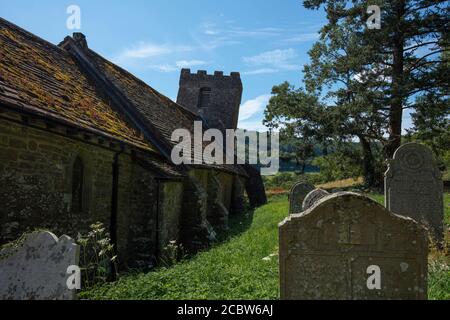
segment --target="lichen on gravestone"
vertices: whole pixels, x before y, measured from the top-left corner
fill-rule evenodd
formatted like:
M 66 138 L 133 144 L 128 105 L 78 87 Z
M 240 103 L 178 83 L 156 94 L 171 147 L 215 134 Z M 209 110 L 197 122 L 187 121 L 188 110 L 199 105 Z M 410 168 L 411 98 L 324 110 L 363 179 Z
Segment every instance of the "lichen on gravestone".
M 300 213 L 302 210 L 303 201 L 307 194 L 315 189 L 315 187 L 309 183 L 308 182 L 300 181 L 295 184 L 291 189 L 289 195 L 289 213 L 291 214 L 296 213 Z
M 68 277 L 67 270 L 69 266 L 77 266 L 79 257 L 79 248 L 71 238 L 64 236 L 58 239 L 55 235 L 47 231 L 36 231 L 31 233 L 25 234 L 20 238 L 12 243 L 3 246 L 0 250 L 0 299 L 5 300 L 26 300 L 30 299 L 41 300 L 50 300 L 71 299 L 75 299 L 75 291 L 68 289 L 66 282 Z
M 439 247 L 442 246 L 444 235 L 444 219 L 443 186 L 442 175 L 438 167 L 431 151 L 428 147 L 415 143 L 407 143 L 396 150 L 392 160 L 389 161 L 389 167 L 385 175 L 385 204 L 387 209 L 397 214 L 410 217 L 426 226 L 430 232 L 430 236 Z
M 324 197 L 313 206 L 302 213 L 289 215 L 279 226 L 280 291 L 282 299 L 304 300 L 329 299 L 337 300 L 408 299 L 427 299 L 428 249 L 427 229 L 412 219 L 393 214 L 373 200 L 355 193 L 342 192 Z

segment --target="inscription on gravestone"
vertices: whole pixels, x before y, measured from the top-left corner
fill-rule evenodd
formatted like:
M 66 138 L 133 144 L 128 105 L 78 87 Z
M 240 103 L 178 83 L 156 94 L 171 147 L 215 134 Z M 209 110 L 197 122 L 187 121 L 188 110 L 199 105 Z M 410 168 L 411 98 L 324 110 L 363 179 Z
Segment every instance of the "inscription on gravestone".
M 79 246 L 75 244 L 73 240 L 67 236 L 63 236 L 59 239 L 51 232 L 40 231 L 25 235 L 23 239 L 0 250 L 0 300 L 70 300 L 75 299 L 76 291 L 68 288 L 68 281 L 71 277 L 67 270 L 77 270 L 79 255 Z
M 330 194 L 326 191 L 321 189 L 316 189 L 307 194 L 303 202 L 302 209 L 303 212 L 311 207 L 321 199 L 329 195 Z
M 357 300 L 374 299 L 427 299 L 427 273 L 428 239 L 426 229 L 412 219 L 392 214 L 385 208 L 373 200 L 354 193 L 339 193 L 327 196 L 303 213 L 290 215 L 279 227 L 280 285 L 281 298 L 298 300 L 321 299 Z
M 410 217 L 423 224 L 429 229 L 431 237 L 440 245 L 443 240 L 444 211 L 443 206 L 443 185 L 442 176 L 433 157 L 431 150 L 421 144 L 413 143 L 402 145 L 395 153 L 393 159 L 389 162 L 389 167 L 385 175 L 385 198 L 386 208 L 394 213 Z
M 302 207 L 303 201 L 307 194 L 316 188 L 312 185 L 308 183 L 304 182 L 297 182 L 291 189 L 289 196 L 289 212 L 290 214 L 294 213 L 298 213 L 302 211 Z

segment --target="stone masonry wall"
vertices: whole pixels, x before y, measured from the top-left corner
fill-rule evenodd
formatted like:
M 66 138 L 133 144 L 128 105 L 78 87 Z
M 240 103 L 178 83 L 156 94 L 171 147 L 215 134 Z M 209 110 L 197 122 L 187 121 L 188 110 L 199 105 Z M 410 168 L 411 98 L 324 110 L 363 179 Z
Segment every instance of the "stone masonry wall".
M 228 76 L 223 74 L 223 72 L 215 72 L 214 75 L 209 75 L 204 71 L 199 71 L 196 73 L 191 73 L 189 69 L 183 69 L 181 72 L 177 102 L 195 112 L 198 112 L 206 121 L 210 128 L 216 128 L 223 131 L 226 129 L 236 129 L 238 121 L 239 110 L 243 88 L 239 73 L 233 72 Z M 199 106 L 200 94 L 201 90 L 206 88 L 210 89 L 210 96 L 208 106 Z
M 118 251 L 125 253 L 121 260 L 129 261 L 127 266 L 135 268 L 148 269 L 156 264 L 157 241 L 158 189 L 158 184 L 156 180 L 156 176 L 150 171 L 134 163 L 127 159 L 124 166 L 121 169 L 120 175 L 121 179 L 128 180 L 119 183 L 119 206 L 118 229 L 118 245 L 123 244 L 123 249 Z M 127 175 L 124 167 L 131 164 L 130 171 Z M 127 232 L 127 237 L 121 237 L 119 231 Z
M 227 173 L 210 170 L 193 169 L 189 172 L 189 176 L 184 183 L 184 197 L 181 218 L 181 237 L 183 244 L 189 251 L 194 252 L 207 247 L 214 241 L 218 232 L 222 232 L 228 230 L 228 222 L 229 212 L 228 208 L 236 209 L 232 202 L 234 198 L 241 199 L 235 194 L 234 187 L 234 176 Z M 243 188 L 238 188 L 241 195 L 243 199 Z
M 227 209 L 229 211 L 230 211 L 232 204 L 233 182 L 233 175 L 227 173 L 221 172 L 220 172 L 216 175 L 221 185 L 221 192 L 220 197 L 221 201 Z
M 207 219 L 207 214 L 208 196 L 205 181 L 207 184 L 207 171 L 203 172 L 194 170 L 191 170 L 188 177 L 184 181 L 183 204 L 180 220 L 180 240 L 187 252 L 194 253 L 206 248 L 215 240 L 215 233 L 211 225 Z
M 57 234 L 67 233 L 69 236 L 76 237 L 78 232 L 82 232 L 88 230 L 89 225 L 97 221 L 103 222 L 108 229 L 111 209 L 111 193 L 113 152 L 87 144 L 43 131 L 27 127 L 4 120 L 0 120 L 0 229 L 0 243 L 4 243 L 14 240 L 19 237 L 25 232 L 40 228 L 46 228 Z M 73 164 L 77 156 L 81 158 L 84 166 L 85 176 L 83 187 L 83 213 L 71 213 L 72 187 L 72 172 Z
M 225 232 L 229 230 L 228 220 L 229 214 L 228 210 L 223 202 L 223 195 L 226 190 L 218 178 L 219 176 L 214 172 L 209 173 L 208 188 L 208 207 L 207 218 L 217 233 L 221 232 Z
M 246 184 L 245 178 L 239 176 L 235 176 L 233 182 L 232 199 L 231 203 L 232 203 L 230 210 L 230 215 L 240 215 L 245 213 L 246 207 L 245 186 L 245 182 Z
M 0 245 L 12 241 L 20 237 L 23 233 L 39 229 L 47 229 L 57 234 L 66 234 L 76 239 L 78 233 L 87 234 L 90 224 L 101 221 L 109 231 L 110 226 L 112 190 L 112 168 L 115 151 L 45 131 L 32 128 L 1 119 L 0 120 Z M 152 172 L 134 163 L 129 155 L 122 153 L 119 157 L 119 179 L 117 229 L 119 262 L 121 266 L 147 267 L 153 263 L 156 246 L 157 183 Z M 84 170 L 83 181 L 82 208 L 81 212 L 72 212 L 72 188 L 73 164 L 77 157 L 81 158 Z
M 180 219 L 181 213 L 184 207 L 183 202 L 183 183 L 176 181 L 174 182 L 170 181 L 162 182 L 161 206 L 160 210 L 161 214 L 160 221 L 160 234 L 159 241 L 161 250 L 168 245 L 170 241 L 174 241 L 179 242 L 180 240 L 179 236 L 180 230 Z

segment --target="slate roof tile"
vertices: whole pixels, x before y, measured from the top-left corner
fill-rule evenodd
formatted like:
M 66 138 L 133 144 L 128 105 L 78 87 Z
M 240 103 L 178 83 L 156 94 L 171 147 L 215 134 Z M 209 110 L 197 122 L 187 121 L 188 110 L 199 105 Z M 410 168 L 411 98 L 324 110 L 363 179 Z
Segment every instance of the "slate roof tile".
M 23 109 L 27 109 L 34 112 L 43 112 L 46 116 L 65 120 L 80 128 L 93 129 L 104 132 L 113 137 L 143 149 L 152 150 L 153 148 L 134 127 L 125 120 L 109 102 L 107 98 L 103 97 L 90 82 L 68 52 L 0 18 L 0 102 Z

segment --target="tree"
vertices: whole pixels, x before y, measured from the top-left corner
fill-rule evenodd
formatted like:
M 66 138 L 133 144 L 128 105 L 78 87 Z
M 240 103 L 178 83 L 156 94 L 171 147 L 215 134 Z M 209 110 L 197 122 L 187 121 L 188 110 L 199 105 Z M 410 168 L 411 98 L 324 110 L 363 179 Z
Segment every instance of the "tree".
M 360 66 L 367 55 L 359 49 L 358 37 L 349 30 L 346 25 L 324 26 L 321 38 L 309 52 L 311 63 L 304 67 L 305 82 L 305 89 L 298 90 L 286 83 L 273 88 L 273 96 L 266 110 L 266 124 L 271 125 L 275 123 L 286 128 L 285 132 L 294 132 L 303 139 L 313 136 L 326 146 L 332 143 L 341 146 L 345 143 L 337 144 L 336 142 L 351 142 L 355 139 L 359 140 L 362 152 L 362 171 L 367 185 L 376 186 L 380 182 L 375 173 L 375 161 L 372 151 L 373 142 L 381 140 L 383 136 L 382 125 L 384 118 L 374 102 L 379 94 L 376 90 L 366 90 L 361 78 L 371 76 Z
M 449 8 L 448 1 L 440 0 L 389 0 L 367 1 L 355 0 L 351 1 L 337 0 L 304 0 L 304 7 L 311 9 L 317 9 L 324 6 L 327 13 L 328 23 L 322 30 L 322 36 L 333 38 L 335 28 L 345 26 L 344 30 L 350 30 L 357 39 L 356 41 L 360 46 L 360 50 L 366 54 L 365 61 L 356 60 L 364 71 L 362 81 L 367 90 L 382 90 L 386 95 L 376 98 L 376 104 L 385 112 L 387 119 L 388 138 L 385 142 L 384 155 L 390 158 L 401 143 L 403 110 L 410 108 L 415 109 L 421 97 L 430 93 L 437 87 L 448 86 L 448 55 L 442 54 L 449 51 L 448 41 L 449 17 Z M 382 22 L 381 29 L 375 30 L 368 29 L 366 25 L 369 16 L 367 12 L 368 5 L 379 5 L 382 15 Z
M 448 6 L 445 1 L 407 0 L 378 1 L 304 0 L 305 7 L 311 9 L 326 8 L 328 23 L 321 29 L 320 38 L 309 53 L 311 61 L 304 69 L 304 89 L 296 89 L 287 83 L 274 87 L 272 98 L 266 110 L 266 124 L 286 128 L 286 132 L 294 132 L 297 137 L 316 135 L 318 140 L 326 142 L 359 141 L 362 153 L 362 168 L 366 184 L 372 186 L 381 183 L 381 175 L 376 171 L 377 153 L 372 149 L 380 144 L 383 148 L 382 157 L 390 158 L 401 143 L 403 110 L 408 109 L 416 110 L 414 114 L 427 114 L 429 106 L 423 102 L 448 96 L 448 81 L 449 65 L 448 54 Z M 382 11 L 382 27 L 378 30 L 368 29 L 366 23 L 369 17 L 367 10 L 369 5 L 378 4 Z M 437 108 L 446 108 L 444 103 L 433 104 Z M 430 118 L 440 112 L 428 112 Z
M 301 166 L 300 174 L 305 174 L 306 166 L 312 163 L 315 155 L 315 141 L 311 138 L 307 138 L 299 139 L 295 137 L 295 135 L 289 132 L 282 132 L 280 138 L 282 145 L 280 158 L 290 161 L 295 160 L 297 166 Z
M 450 121 L 449 117 L 450 113 L 449 105 L 450 105 L 448 97 L 439 96 L 433 93 L 426 95 L 417 100 L 415 111 L 412 115 L 413 125 L 414 125 L 408 132 L 408 140 L 417 140 L 422 142 L 429 146 L 441 164 L 441 168 L 444 170 L 450 170 Z
M 450 171 L 450 106 L 448 92 L 449 88 L 445 84 L 441 86 L 437 86 L 422 96 L 417 99 L 414 111 L 412 114 L 413 127 L 408 132 L 408 140 L 418 140 L 428 145 L 431 149 L 442 165 L 442 169 Z M 443 78 L 448 77 L 448 66 L 450 63 L 450 51 L 444 51 L 442 60 L 447 61 L 447 66 L 440 64 L 435 71 L 436 76 L 440 76 Z

